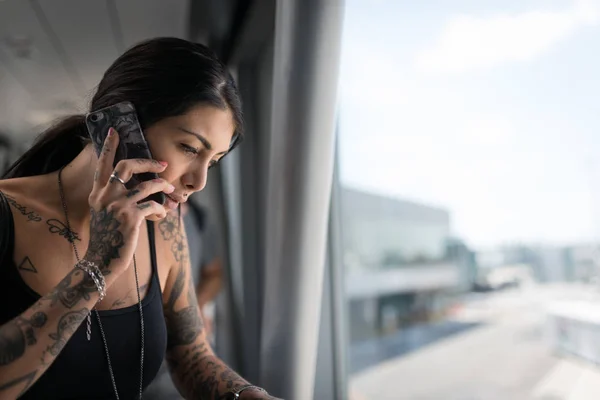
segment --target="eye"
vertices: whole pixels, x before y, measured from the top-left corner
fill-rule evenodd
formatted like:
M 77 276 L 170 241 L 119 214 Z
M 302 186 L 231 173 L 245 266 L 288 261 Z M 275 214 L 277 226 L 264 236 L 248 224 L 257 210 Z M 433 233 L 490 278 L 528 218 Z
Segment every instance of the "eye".
M 191 154 L 196 155 L 199 153 L 199 150 L 193 147 L 183 143 L 181 143 L 180 146 L 184 152 Z

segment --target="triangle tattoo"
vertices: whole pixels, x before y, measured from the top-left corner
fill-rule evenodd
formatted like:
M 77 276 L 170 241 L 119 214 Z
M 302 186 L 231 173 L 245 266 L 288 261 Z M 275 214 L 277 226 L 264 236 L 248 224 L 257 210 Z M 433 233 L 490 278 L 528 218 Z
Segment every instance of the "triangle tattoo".
M 19 270 L 27 271 L 35 273 L 37 273 L 37 270 L 27 255 L 25 258 L 18 267 Z

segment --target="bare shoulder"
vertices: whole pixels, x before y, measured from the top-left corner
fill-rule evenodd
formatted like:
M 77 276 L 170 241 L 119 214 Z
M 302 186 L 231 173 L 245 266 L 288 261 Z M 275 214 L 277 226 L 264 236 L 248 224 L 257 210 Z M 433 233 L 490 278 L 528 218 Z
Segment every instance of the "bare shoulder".
M 39 214 L 47 214 L 52 212 L 46 197 L 43 192 L 48 183 L 41 176 L 28 177 L 0 180 L 0 191 L 3 193 L 14 210 L 18 211 L 17 214 L 21 214 L 29 219 Z
M 0 189 L 5 195 L 10 196 L 18 196 L 29 186 L 33 183 L 35 177 L 26 177 L 24 178 L 20 178 L 6 179 L 0 180 Z
M 40 191 L 48 186 L 48 175 L 40 175 L 38 176 L 33 176 L 17 178 L 5 179 L 0 180 L 0 191 L 9 196 L 18 196 L 29 197 L 34 201 Z

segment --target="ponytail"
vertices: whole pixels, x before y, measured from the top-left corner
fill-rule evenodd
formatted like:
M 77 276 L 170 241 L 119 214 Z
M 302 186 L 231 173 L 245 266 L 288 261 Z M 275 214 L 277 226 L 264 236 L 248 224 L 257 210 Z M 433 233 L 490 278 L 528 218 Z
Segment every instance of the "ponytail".
M 85 123 L 85 117 L 82 115 L 74 115 L 64 119 L 38 136 L 31 147 L 13 163 L 3 175 L 2 179 L 16 178 L 46 174 L 57 170 L 72 161 L 83 149 L 87 141 L 89 140 Z

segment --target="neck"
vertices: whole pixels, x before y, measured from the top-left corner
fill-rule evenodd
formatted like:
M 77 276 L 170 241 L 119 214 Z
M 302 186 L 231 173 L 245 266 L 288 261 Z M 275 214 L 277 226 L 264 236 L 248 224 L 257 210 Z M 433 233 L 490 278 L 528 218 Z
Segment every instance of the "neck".
M 71 226 L 85 225 L 89 224 L 90 216 L 88 199 L 93 187 L 93 179 L 96 168 L 97 158 L 91 145 L 87 145 L 73 161 L 65 166 L 61 174 L 61 180 L 70 222 Z

